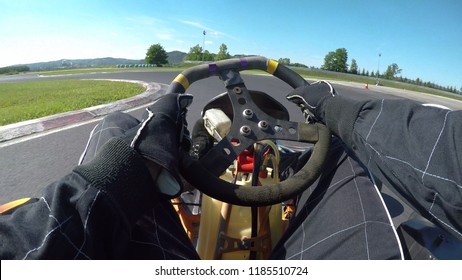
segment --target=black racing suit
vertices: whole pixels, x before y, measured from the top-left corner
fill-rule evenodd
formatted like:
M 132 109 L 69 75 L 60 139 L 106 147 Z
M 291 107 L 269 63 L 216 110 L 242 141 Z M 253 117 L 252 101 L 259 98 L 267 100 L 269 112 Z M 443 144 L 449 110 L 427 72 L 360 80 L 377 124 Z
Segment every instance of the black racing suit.
M 142 259 L 197 258 L 197 254 L 192 247 L 168 199 L 160 197 L 154 190 L 154 184 L 142 158 L 120 138 L 112 138 L 102 148 L 93 160 L 88 163 L 76 167 L 71 173 L 60 180 L 46 187 L 43 196 L 35 202 L 26 204 L 6 214 L 0 216 L 0 259 Z M 156 225 L 158 220 L 162 221 L 160 225 Z
M 186 259 L 198 257 L 189 241 L 167 199 L 160 197 L 152 188 L 153 183 L 141 157 L 120 139 L 114 138 L 106 144 L 92 161 L 75 168 L 72 173 L 46 188 L 42 198 L 32 203 L 26 204 L 0 216 L 0 259 L 114 259 L 140 258 L 165 259 Z M 452 111 L 422 106 L 412 101 L 394 100 L 385 100 L 358 102 L 338 95 L 328 103 L 324 120 L 333 133 L 342 140 L 346 149 L 376 176 L 407 200 L 423 215 L 452 233 L 462 239 L 462 111 Z M 283 258 L 289 258 L 283 253 L 278 253 Z M 278 251 L 284 250 L 284 245 L 280 245 Z
M 342 96 L 334 97 L 327 106 L 325 120 L 329 128 L 344 141 L 346 145 L 372 173 L 389 186 L 416 209 L 421 215 L 450 232 L 458 239 L 462 239 L 462 111 L 452 111 L 430 106 L 423 106 L 413 101 L 384 99 L 375 101 L 359 102 L 354 102 Z

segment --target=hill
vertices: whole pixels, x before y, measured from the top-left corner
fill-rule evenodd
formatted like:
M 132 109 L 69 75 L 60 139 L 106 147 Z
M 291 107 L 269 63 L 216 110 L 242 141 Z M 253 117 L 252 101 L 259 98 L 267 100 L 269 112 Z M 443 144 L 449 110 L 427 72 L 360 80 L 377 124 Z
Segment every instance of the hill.
M 111 66 L 119 64 L 143 64 L 145 63 L 144 59 L 130 59 L 120 58 L 104 57 L 106 58 L 84 59 L 63 59 L 54 61 L 33 63 L 18 65 L 14 66 L 28 66 L 31 72 L 32 71 L 49 70 L 67 68 L 77 68 L 94 67 Z M 178 51 L 167 52 L 169 64 L 173 65 L 182 63 L 186 54 L 186 53 Z
M 187 54 L 188 53 L 186 53 L 179 51 L 174 51 L 170 52 L 167 52 L 168 58 L 168 62 L 170 65 L 174 65 L 181 64 L 184 60 Z
M 128 59 L 105 57 L 107 58 L 85 59 L 63 59 L 55 61 L 44 62 L 24 64 L 29 67 L 31 71 L 50 70 L 54 69 L 67 68 L 75 68 L 94 67 L 98 67 L 111 65 L 122 64 L 137 64 L 144 63 L 144 60 L 132 60 Z

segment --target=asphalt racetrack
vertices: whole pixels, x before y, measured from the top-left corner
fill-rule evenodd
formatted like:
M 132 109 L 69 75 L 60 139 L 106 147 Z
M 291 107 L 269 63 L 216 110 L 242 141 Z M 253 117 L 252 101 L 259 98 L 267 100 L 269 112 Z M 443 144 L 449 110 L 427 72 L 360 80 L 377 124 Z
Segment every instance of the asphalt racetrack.
M 0 204 L 23 197 L 40 197 L 44 187 L 69 173 L 76 164 L 86 144 L 89 134 L 99 119 L 93 120 L 30 136 L 0 143 Z M 404 90 L 386 88 L 369 85 L 369 89 L 365 89 L 363 84 L 339 82 L 333 82 L 334 86 L 339 94 L 350 96 L 355 99 L 374 98 L 411 98 L 423 103 L 436 103 L 457 110 L 462 109 L 462 102 Z M 33 75 L 24 75 L 0 77 L 0 82 L 13 82 L 40 79 L 113 79 L 139 80 L 146 82 L 153 82 L 168 85 L 178 73 L 150 72 L 129 72 L 127 73 L 109 73 L 85 74 L 43 78 Z M 303 121 L 302 115 L 298 107 L 284 99 L 286 95 L 291 89 L 288 85 L 273 77 L 265 75 L 243 75 L 247 88 L 266 92 L 282 103 L 289 110 L 292 121 Z M 190 106 L 187 120 L 191 128 L 200 115 L 203 106 L 213 97 L 225 91 L 223 83 L 217 77 L 212 77 L 193 84 L 187 92 L 193 94 L 195 102 Z M 144 106 L 130 110 L 130 113 L 139 118 L 144 110 Z

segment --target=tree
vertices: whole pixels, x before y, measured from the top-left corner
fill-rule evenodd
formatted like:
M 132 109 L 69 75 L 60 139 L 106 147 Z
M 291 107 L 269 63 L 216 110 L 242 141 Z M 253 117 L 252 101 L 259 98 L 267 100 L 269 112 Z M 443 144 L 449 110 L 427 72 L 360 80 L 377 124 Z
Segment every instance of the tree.
M 332 51 L 328 53 L 325 57 L 323 66 L 321 67 L 324 71 L 325 70 L 340 72 L 347 72 L 348 68 L 347 62 L 348 58 L 348 54 L 346 49 L 344 48 L 339 48 L 334 52 Z
M 187 55 L 186 58 L 187 60 L 194 61 L 201 61 L 202 59 L 202 47 L 198 44 L 195 46 L 190 48 L 190 50 Z
M 357 63 L 355 59 L 352 59 L 350 67 L 350 73 L 354 74 L 358 74 L 358 67 Z M 363 70 L 364 72 L 364 69 Z
M 290 63 L 290 66 L 297 67 L 308 68 L 308 66 L 304 64 L 300 63 Z
M 4 67 L 0 68 L 0 74 L 13 74 L 22 72 L 26 72 L 30 71 L 30 70 L 29 66 L 25 65 L 20 65 L 16 66 L 12 66 Z
M 217 61 L 226 59 L 230 58 L 230 55 L 227 49 L 227 48 L 226 44 L 222 43 L 219 48 L 219 51 L 215 58 Z
M 287 66 L 291 64 L 290 58 L 281 58 L 278 60 L 278 64 L 279 63 L 283 65 L 287 65 Z
M 159 44 L 153 44 L 155 45 L 151 45 L 147 51 L 145 61 L 148 64 L 155 64 L 158 66 L 160 66 L 164 64 L 168 64 L 168 59 L 167 61 L 168 56 L 166 52 L 163 47 Z
M 203 60 L 206 61 L 214 61 L 216 56 L 215 54 L 211 53 L 207 50 L 204 51 Z M 202 61 L 202 58 L 201 59 Z
M 397 74 L 401 73 L 402 69 L 399 69 L 398 65 L 395 62 L 387 67 L 387 69 L 385 73 L 385 77 L 388 79 L 393 79 Z

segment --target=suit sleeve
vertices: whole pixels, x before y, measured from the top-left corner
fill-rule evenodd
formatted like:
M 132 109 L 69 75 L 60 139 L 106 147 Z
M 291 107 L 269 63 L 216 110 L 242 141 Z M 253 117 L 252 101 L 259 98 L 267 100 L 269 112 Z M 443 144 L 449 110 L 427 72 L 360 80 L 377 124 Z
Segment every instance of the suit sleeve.
M 120 139 L 114 138 L 105 145 L 95 159 L 87 164 L 75 168 L 72 173 L 47 187 L 42 197 L 36 201 L 19 207 L 10 213 L 0 214 L 0 259 L 102 259 L 123 258 L 124 250 L 130 239 L 131 230 L 137 219 L 156 202 L 156 195 L 152 186 L 152 180 L 140 156 Z
M 343 140 L 354 155 L 374 174 L 408 202 L 425 217 L 452 232 L 458 239 L 462 237 L 462 111 L 452 111 L 434 107 L 425 106 L 409 100 L 379 100 L 362 102 L 354 101 L 345 97 L 338 96 L 329 100 L 326 106 L 325 122 L 332 132 Z

